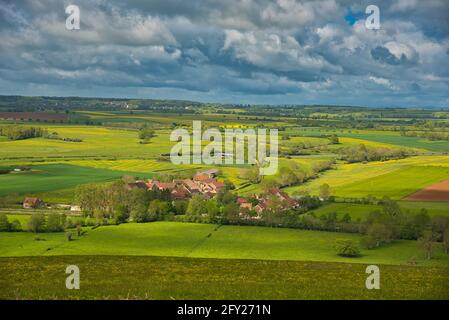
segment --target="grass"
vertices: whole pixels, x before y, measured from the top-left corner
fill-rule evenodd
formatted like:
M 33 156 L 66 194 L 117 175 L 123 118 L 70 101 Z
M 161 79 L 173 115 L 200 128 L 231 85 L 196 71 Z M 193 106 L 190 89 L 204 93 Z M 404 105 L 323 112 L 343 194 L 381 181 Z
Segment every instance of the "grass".
M 377 141 L 367 140 L 357 138 L 341 137 L 340 136 L 339 141 L 343 146 L 348 145 L 356 145 L 363 144 L 368 147 L 379 148 L 393 149 L 404 148 L 404 147 L 400 145 L 394 144 L 385 143 Z M 408 149 L 413 150 L 419 152 L 419 151 L 423 152 L 427 151 L 425 149 L 411 148 L 409 147 L 405 149 Z
M 330 170 L 320 175 L 320 177 L 302 185 L 286 188 L 285 190 L 291 193 L 298 190 L 306 190 L 313 194 L 318 194 L 319 187 L 325 183 L 329 184 L 335 195 L 343 197 L 365 197 L 371 194 L 372 195 L 381 197 L 386 196 L 399 199 L 430 184 L 449 178 L 449 156 L 417 156 L 398 160 L 382 161 L 363 163 L 356 163 L 350 164 L 342 163 L 338 164 L 336 170 Z
M 15 193 L 20 195 L 41 193 L 51 191 L 70 188 L 82 184 L 94 182 L 106 181 L 119 178 L 124 175 L 134 175 L 149 176 L 152 174 L 144 173 L 119 171 L 104 169 L 99 169 L 63 164 L 52 164 L 50 165 L 34 165 L 30 171 L 0 175 L 0 196 Z
M 0 299 L 178 299 L 378 299 L 449 299 L 449 292 L 447 287 L 448 269 L 381 265 L 381 290 L 369 290 L 365 289 L 366 265 L 356 264 L 286 261 L 198 259 L 171 257 L 89 256 L 58 256 L 47 257 L 0 258 L 0 273 L 9 275 L 0 279 Z M 66 290 L 65 285 L 65 270 L 68 265 L 77 265 L 80 269 L 80 290 Z
M 117 129 L 94 126 L 77 126 L 69 125 L 49 126 L 45 124 L 37 126 L 48 128 L 50 132 L 57 132 L 61 137 L 74 138 L 79 138 L 83 140 L 82 142 L 67 142 L 59 140 L 52 140 L 41 138 L 37 138 L 14 141 L 1 141 L 1 158 L 5 159 L 12 158 L 18 159 L 49 158 L 95 158 L 110 157 L 125 158 L 156 157 L 163 153 L 169 153 L 171 148 L 171 143 L 169 137 L 169 131 L 159 131 L 156 137 L 152 138 L 149 144 L 139 144 L 138 133 L 134 130 L 129 130 Z
M 431 141 L 423 138 L 417 137 L 405 137 L 398 134 L 374 134 L 354 133 L 351 134 L 344 134 L 344 136 L 383 143 L 392 144 L 405 147 L 423 149 L 436 152 L 449 152 L 449 141 Z
M 382 211 L 382 206 L 379 205 L 367 204 L 339 203 L 333 203 L 312 211 L 317 215 L 315 216 L 322 216 L 332 212 L 336 213 L 338 219 L 342 218 L 344 214 L 348 213 L 354 221 L 355 220 L 359 219 L 362 221 L 366 218 L 369 213 L 377 210 Z M 430 203 L 428 202 L 418 202 L 398 201 L 399 204 L 404 213 L 415 214 L 419 213 L 423 207 L 425 208 L 430 216 L 442 215 L 449 217 L 449 206 L 447 203 L 435 202 Z
M 388 196 L 393 199 L 400 199 L 414 192 L 434 183 L 444 180 L 449 179 L 449 168 L 445 167 L 429 167 L 425 168 L 412 166 L 414 167 L 407 167 L 396 170 L 393 172 L 370 178 L 360 181 L 351 183 L 335 189 L 335 195 L 343 197 L 364 197 L 368 195 L 379 197 Z
M 308 136 L 319 136 L 325 134 L 336 134 L 340 137 L 347 138 L 351 138 L 368 141 L 391 145 L 394 145 L 402 147 L 418 149 L 422 149 L 435 152 L 449 152 L 449 141 L 432 141 L 418 137 L 409 137 L 401 136 L 398 132 L 363 130 L 331 130 L 320 128 L 311 129 L 307 128 L 308 129 L 297 130 L 298 133 Z
M 347 238 L 357 241 L 361 239 L 360 235 L 302 230 L 241 226 L 223 226 L 218 229 L 216 225 L 167 222 L 157 222 L 142 224 L 129 223 L 118 226 L 107 226 L 92 230 L 87 228 L 87 234 L 70 242 L 66 240 L 63 233 L 37 234 L 43 241 L 35 241 L 35 233 L 0 233 L 0 256 L 73 255 L 136 255 L 169 256 L 204 258 L 255 259 L 368 263 L 394 264 L 398 265 L 407 264 L 411 258 L 415 258 L 418 264 L 424 266 L 447 266 L 448 260 L 439 246 L 435 253 L 435 259 L 425 260 L 415 241 L 398 241 L 390 245 L 374 250 L 362 250 L 363 256 L 355 259 L 350 259 L 337 256 L 334 247 L 336 239 Z

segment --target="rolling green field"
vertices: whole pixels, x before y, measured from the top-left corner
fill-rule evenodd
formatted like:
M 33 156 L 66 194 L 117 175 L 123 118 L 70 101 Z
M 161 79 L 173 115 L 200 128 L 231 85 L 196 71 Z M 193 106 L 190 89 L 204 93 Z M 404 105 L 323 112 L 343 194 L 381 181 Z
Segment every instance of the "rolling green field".
M 117 179 L 124 175 L 152 176 L 148 173 L 131 172 L 103 169 L 97 169 L 72 165 L 62 164 L 50 164 L 48 165 L 38 165 L 32 166 L 32 170 L 23 172 L 0 175 L 0 196 L 15 193 L 21 195 L 27 195 L 68 188 L 87 183 L 105 181 Z
M 449 156 L 417 156 L 398 160 L 382 161 L 363 163 L 355 163 L 351 164 L 341 163 L 337 165 L 337 170 L 330 170 L 320 175 L 318 179 L 315 179 L 302 185 L 285 188 L 285 191 L 292 193 L 298 190 L 306 190 L 312 194 L 318 194 L 319 187 L 324 183 L 329 184 L 335 196 L 353 198 L 361 198 L 370 195 L 381 198 L 385 196 L 398 200 L 414 192 L 434 183 L 449 179 Z
M 169 257 L 114 256 L 55 256 L 51 257 L 32 257 L 0 258 L 0 274 L 7 274 L 8 278 L 0 277 L 0 299 L 201 299 L 449 299 L 449 292 L 447 282 L 449 268 L 426 268 L 403 266 L 380 265 L 381 278 L 381 290 L 367 290 L 364 285 L 367 275 L 365 271 L 366 265 L 360 264 L 287 261 L 200 259 Z M 80 290 L 66 290 L 65 285 L 65 270 L 68 265 L 77 265 L 80 269 Z
M 335 189 L 335 195 L 343 197 L 364 197 L 368 195 L 379 197 L 388 196 L 393 199 L 400 199 L 409 195 L 414 192 L 434 183 L 449 179 L 449 168 L 445 167 L 430 167 L 423 169 L 423 167 L 405 167 L 390 173 L 348 184 Z
M 402 136 L 397 132 L 381 131 L 359 130 L 330 130 L 322 128 L 308 128 L 304 129 L 294 130 L 304 136 L 319 136 L 325 134 L 336 134 L 341 137 L 352 138 L 362 140 L 403 147 L 426 150 L 436 152 L 449 152 L 449 141 L 432 141 L 418 137 L 408 137 Z
M 441 243 L 436 243 L 433 259 L 427 260 L 417 241 L 400 240 L 373 250 L 363 250 L 359 258 L 344 258 L 336 254 L 335 243 L 337 239 L 351 239 L 358 243 L 363 235 L 308 230 L 170 222 L 128 223 L 94 228 L 84 227 L 85 234 L 68 242 L 64 233 L 0 232 L 0 274 L 8 274 L 8 278 L 0 277 L 0 299 L 58 298 L 133 299 L 365 299 L 449 299 L 449 258 L 443 252 Z M 280 128 L 280 150 L 279 167 L 300 168 L 311 179 L 282 189 L 293 195 L 299 191 L 318 195 L 322 184 L 328 184 L 336 198 L 389 197 L 398 201 L 404 213 L 415 214 L 425 207 L 430 216 L 441 215 L 449 217 L 449 204 L 440 202 L 413 202 L 401 200 L 415 191 L 449 178 L 449 141 L 431 141 L 421 138 L 401 136 L 398 131 L 338 129 L 338 118 L 335 114 L 319 120 L 323 128 L 297 127 L 300 121 L 284 114 L 277 116 L 242 115 L 245 109 L 235 108 L 234 113 L 218 114 L 212 109 L 193 114 L 167 114 L 148 111 L 76 111 L 76 115 L 105 125 L 86 125 L 38 123 L 24 124 L 46 128 L 64 138 L 80 138 L 82 143 L 40 138 L 11 141 L 0 135 L 0 167 L 9 169 L 30 165 L 31 171 L 0 174 L 0 197 L 17 193 L 18 203 L 26 196 L 37 196 L 48 203 L 73 203 L 76 186 L 88 183 L 99 183 L 115 180 L 125 175 L 149 178 L 159 174 L 187 171 L 191 173 L 204 168 L 218 168 L 221 172 L 219 179 L 232 182 L 237 188 L 236 193 L 245 196 L 263 192 L 262 184 L 251 184 L 245 175 L 250 165 L 173 165 L 166 157 L 174 143 L 169 140 L 170 130 L 180 124 L 190 126 L 193 120 L 202 120 L 204 125 L 225 128 L 246 128 L 261 124 L 266 128 Z M 373 148 L 405 149 L 413 155 L 404 159 L 361 163 L 346 163 L 341 154 L 341 148 L 360 144 Z M 339 219 L 348 212 L 354 220 L 363 220 L 371 211 L 383 209 L 373 204 L 333 203 L 313 211 L 318 217 L 335 211 Z M 81 267 L 82 290 L 75 292 L 64 289 L 65 267 L 70 263 Z M 365 267 L 369 264 L 381 265 L 382 290 L 365 290 Z M 156 135 L 146 144 L 140 143 L 138 128 L 145 123 L 155 130 Z M 18 219 L 25 230 L 30 215 L 9 211 L 9 220 Z M 312 170 L 317 164 L 336 160 L 332 169 L 315 174 Z M 339 143 L 332 143 L 329 134 L 338 134 Z M 315 116 L 329 116 L 320 110 Z M 279 177 L 263 177 L 273 181 Z
M 169 131 L 159 131 L 156 137 L 152 138 L 151 144 L 140 144 L 137 130 L 130 130 L 92 126 L 57 125 L 51 126 L 47 124 L 32 124 L 35 126 L 40 126 L 48 129 L 49 132 L 54 132 L 58 133 L 60 137 L 69 138 L 77 138 L 82 139 L 82 142 L 70 142 L 40 138 L 11 141 L 0 141 L 0 159 L 7 159 L 24 160 L 36 158 L 48 159 L 67 158 L 96 158 L 111 157 L 131 159 L 142 157 L 154 158 L 163 153 L 169 153 L 172 145 L 169 139 Z
M 417 137 L 406 137 L 394 134 L 374 134 L 354 133 L 351 134 L 344 134 L 341 136 L 349 137 L 371 141 L 379 142 L 383 143 L 392 144 L 405 147 L 423 149 L 436 152 L 449 152 L 449 141 L 430 141 L 423 138 Z
M 382 206 L 379 205 L 367 204 L 339 203 L 332 203 L 312 211 L 317 216 L 322 216 L 334 212 L 337 214 L 337 218 L 342 218 L 347 212 L 351 217 L 354 220 L 360 219 L 362 222 L 367 217 L 369 213 L 377 210 L 382 212 Z M 399 204 L 403 212 L 407 214 L 416 214 L 420 212 L 422 208 L 425 208 L 430 216 L 440 215 L 449 217 L 449 206 L 447 203 L 439 202 L 421 202 L 399 201 Z
M 439 244 L 433 260 L 425 260 L 424 255 L 419 249 L 416 241 L 401 240 L 376 250 L 362 250 L 362 256 L 358 258 L 344 258 L 336 255 L 334 245 L 336 240 L 343 238 L 357 241 L 361 239 L 360 235 L 328 232 L 243 226 L 219 226 L 213 225 L 170 222 L 155 222 L 142 224 L 129 223 L 117 226 L 105 226 L 93 230 L 86 228 L 87 234 L 69 243 L 63 233 L 53 233 L 39 234 L 40 241 L 35 240 L 36 235 L 31 233 L 0 233 L 0 256 L 6 257 L 21 256 L 76 255 L 133 255 L 170 256 L 200 258 L 253 259 L 343 262 L 403 265 L 413 258 L 419 266 L 448 266 L 449 259 L 443 253 Z
M 49 161 L 44 164 L 30 164 L 31 171 L 17 172 L 0 175 L 0 196 L 11 194 L 33 196 L 37 196 L 50 203 L 60 203 L 73 202 L 76 186 L 82 184 L 115 180 L 125 175 L 142 178 L 150 178 L 155 174 L 180 172 L 186 170 L 194 172 L 209 167 L 204 165 L 186 165 L 178 166 L 174 165 L 170 162 L 162 162 L 148 159 L 150 160 L 81 160 L 59 161 Z M 233 183 L 237 186 L 248 181 L 240 176 L 243 168 L 229 166 L 231 167 L 219 167 L 222 174 L 219 179 L 226 179 Z

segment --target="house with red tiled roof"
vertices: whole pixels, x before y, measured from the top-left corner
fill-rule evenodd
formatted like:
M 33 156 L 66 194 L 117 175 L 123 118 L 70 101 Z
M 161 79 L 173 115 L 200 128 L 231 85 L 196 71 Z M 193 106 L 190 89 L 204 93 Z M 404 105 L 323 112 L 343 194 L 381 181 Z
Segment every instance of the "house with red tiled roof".
M 163 190 L 173 190 L 176 186 L 176 184 L 172 182 L 159 182 L 159 183 L 155 185 L 162 191 Z
M 161 182 L 157 180 L 148 180 L 148 182 L 146 184 L 147 189 L 150 190 L 154 191 L 158 190 L 162 191 L 163 190 L 172 190 L 176 187 L 176 183 L 172 182 Z
M 225 183 L 212 178 L 207 174 L 198 174 L 192 179 L 174 179 L 173 182 L 161 182 L 157 180 L 149 180 L 145 185 L 148 190 L 156 191 L 157 190 L 168 190 L 172 192 L 172 197 L 176 199 L 183 199 L 190 198 L 192 195 L 200 193 L 206 197 L 211 198 L 217 194 L 221 190 L 225 187 Z M 210 171 L 209 174 L 211 174 L 214 172 Z
M 241 209 L 245 209 L 252 210 L 252 203 L 247 200 L 247 199 L 239 197 L 238 199 L 237 197 L 237 202 L 239 206 Z
M 262 198 L 263 199 L 260 199 L 258 204 L 254 207 L 254 209 L 259 216 L 264 211 L 268 209 L 268 201 L 266 199 Z
M 172 200 L 185 200 L 190 198 L 192 194 L 190 192 L 187 188 L 183 186 L 178 186 L 180 187 L 176 187 L 171 193 L 171 196 Z
M 192 193 L 199 193 L 200 191 L 200 190 L 199 186 L 195 182 L 190 179 L 184 179 L 183 181 L 182 179 L 182 184 Z
M 40 208 L 44 206 L 45 206 L 45 204 L 41 199 L 34 197 L 26 197 L 23 202 L 23 208 L 27 209 L 31 209 Z
M 291 208 L 295 208 L 299 205 L 298 201 L 292 198 L 286 193 L 282 191 L 278 188 L 273 188 L 269 190 L 269 194 L 276 196 L 282 201 L 287 203 L 286 204 Z
M 193 181 L 204 182 L 210 181 L 214 178 L 211 178 L 209 175 L 205 174 L 198 174 L 193 177 Z
M 198 181 L 197 184 L 198 185 L 201 192 L 204 193 L 209 192 L 213 194 L 215 194 L 225 187 L 225 185 L 224 183 L 220 181 L 216 181 L 215 179 L 208 179 L 205 181 Z
M 285 210 L 293 208 L 297 208 L 299 205 L 298 201 L 289 196 L 288 194 L 282 191 L 278 188 L 271 188 L 267 194 L 261 197 L 257 197 L 259 203 L 253 209 L 260 215 L 264 211 L 269 209 L 270 201 L 270 197 L 275 197 L 281 201 L 281 206 L 282 206 L 281 210 Z

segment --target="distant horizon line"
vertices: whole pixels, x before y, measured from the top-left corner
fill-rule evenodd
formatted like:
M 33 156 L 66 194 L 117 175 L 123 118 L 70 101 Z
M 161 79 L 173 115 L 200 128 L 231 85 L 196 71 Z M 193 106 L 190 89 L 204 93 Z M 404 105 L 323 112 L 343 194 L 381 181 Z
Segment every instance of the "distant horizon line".
M 449 111 L 449 105 L 445 107 L 435 106 L 382 106 L 366 106 L 346 104 L 322 104 L 318 103 L 312 104 L 263 104 L 241 103 L 228 103 L 213 101 L 200 101 L 183 99 L 163 98 L 142 98 L 124 97 L 92 96 L 74 96 L 70 95 L 66 96 L 50 95 L 31 95 L 9 94 L 0 94 L 0 97 L 17 97 L 40 98 L 66 98 L 89 99 L 116 100 L 142 100 L 186 102 L 201 104 L 214 104 L 224 106 L 239 106 L 244 107 L 248 106 L 257 107 L 304 107 L 308 106 L 313 107 L 355 108 L 376 109 L 436 109 Z

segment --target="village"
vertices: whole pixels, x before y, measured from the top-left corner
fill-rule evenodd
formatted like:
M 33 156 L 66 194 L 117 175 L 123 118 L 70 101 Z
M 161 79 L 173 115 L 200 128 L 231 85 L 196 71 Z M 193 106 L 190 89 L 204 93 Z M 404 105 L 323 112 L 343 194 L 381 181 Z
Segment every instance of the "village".
M 210 199 L 214 197 L 221 191 L 226 189 L 225 183 L 216 179 L 220 171 L 216 169 L 210 169 L 205 171 L 201 171 L 194 175 L 193 179 L 175 179 L 171 182 L 161 182 L 157 180 L 150 180 L 146 181 L 140 180 L 126 184 L 128 189 L 139 188 L 154 191 L 161 191 L 166 190 L 170 192 L 172 201 L 183 200 L 190 200 L 195 194 L 200 194 L 206 199 Z M 239 205 L 241 217 L 250 211 L 254 211 L 257 215 L 250 217 L 253 219 L 260 219 L 263 211 L 271 209 L 269 208 L 270 197 L 276 197 L 283 210 L 291 209 L 299 207 L 299 201 L 291 197 L 286 193 L 277 188 L 272 188 L 264 195 L 253 195 L 249 198 L 241 197 L 237 197 L 237 204 Z
M 162 182 L 156 179 L 142 180 L 136 180 L 132 182 L 128 182 L 125 186 L 127 190 L 141 189 L 148 191 L 169 193 L 172 203 L 179 201 L 188 201 L 196 195 L 201 195 L 205 200 L 209 200 L 215 197 L 221 192 L 227 191 L 227 187 L 225 183 L 217 179 L 220 172 L 216 169 L 210 169 L 198 172 L 190 179 L 174 179 L 170 182 Z M 274 187 L 268 190 L 265 194 L 261 195 L 254 194 L 248 197 L 236 197 L 236 202 L 239 208 L 239 217 L 256 220 L 261 219 L 263 211 L 272 210 L 270 207 L 270 202 L 273 198 L 276 199 L 276 209 L 285 210 L 298 208 L 300 204 L 299 200 L 293 198 L 278 188 Z M 42 199 L 35 197 L 25 197 L 22 205 L 24 209 L 59 209 L 66 210 L 75 215 L 80 215 L 83 209 L 79 204 L 62 204 L 50 205 L 45 203 Z M 249 216 L 248 212 L 255 213 Z

